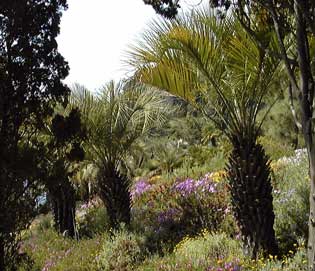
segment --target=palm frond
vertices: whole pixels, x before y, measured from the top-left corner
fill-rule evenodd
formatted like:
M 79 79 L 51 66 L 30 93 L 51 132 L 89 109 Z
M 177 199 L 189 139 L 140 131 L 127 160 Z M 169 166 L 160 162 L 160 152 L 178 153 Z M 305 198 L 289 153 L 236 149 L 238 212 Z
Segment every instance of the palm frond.
M 192 12 L 172 21 L 165 21 L 161 20 L 153 22 L 143 36 L 143 40 L 129 50 L 127 63 L 135 68 L 135 76 L 142 82 L 165 90 L 186 100 L 196 107 L 205 112 L 216 112 L 209 115 L 216 122 L 223 122 L 227 128 L 224 132 L 228 134 L 240 132 L 245 126 L 253 128 L 263 99 L 267 94 L 270 84 L 273 80 L 278 63 L 261 50 L 254 40 L 250 38 L 246 32 L 232 15 L 222 19 L 217 18 L 211 9 L 204 8 L 200 10 Z M 271 39 L 270 46 L 275 46 Z
M 97 163 L 110 162 L 118 167 L 119 164 L 128 152 L 136 140 L 145 134 L 149 133 L 152 128 L 160 126 L 166 121 L 166 117 L 170 110 L 166 102 L 167 95 L 152 88 L 146 87 L 140 84 L 127 84 L 110 82 L 95 96 L 85 88 L 78 85 L 74 86 L 70 102 L 71 106 L 78 107 L 81 111 L 83 119 L 88 131 L 87 149 L 89 150 L 90 156 Z

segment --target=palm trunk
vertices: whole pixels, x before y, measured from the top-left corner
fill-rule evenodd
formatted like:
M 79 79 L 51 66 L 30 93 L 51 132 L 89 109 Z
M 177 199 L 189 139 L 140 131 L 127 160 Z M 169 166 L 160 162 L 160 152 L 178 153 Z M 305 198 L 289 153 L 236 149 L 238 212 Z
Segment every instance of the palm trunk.
M 129 226 L 131 218 L 131 198 L 129 188 L 129 181 L 127 177 L 123 175 L 121 175 L 115 167 L 111 165 L 107 165 L 106 168 L 102 169 L 99 176 L 98 180 L 100 189 L 99 193 L 102 200 L 106 208 L 109 219 L 110 227 L 117 230 L 122 222 L 127 226 Z
M 274 223 L 274 215 L 272 201 L 273 201 L 270 174 L 269 160 L 262 146 L 256 142 L 256 138 L 252 139 L 249 135 L 242 138 L 236 137 L 232 140 L 233 150 L 229 158 L 227 169 L 230 186 L 233 209 L 235 216 L 240 228 L 246 250 L 254 258 L 256 258 L 260 248 L 267 254 L 275 255 L 278 254 L 278 248 L 273 227 Z
M 75 204 L 74 191 L 70 183 L 64 183 L 63 186 L 56 190 L 52 195 L 52 200 L 54 215 L 55 226 L 57 231 L 63 234 L 66 233 L 70 237 L 75 237 Z

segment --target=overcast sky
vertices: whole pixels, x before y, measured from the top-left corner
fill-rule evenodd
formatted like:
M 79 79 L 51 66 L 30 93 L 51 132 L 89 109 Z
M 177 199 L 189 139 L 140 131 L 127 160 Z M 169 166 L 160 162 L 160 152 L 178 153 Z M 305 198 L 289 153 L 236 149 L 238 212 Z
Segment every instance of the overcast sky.
M 91 90 L 99 89 L 103 84 L 112 79 L 118 80 L 124 75 L 123 66 L 121 61 L 128 44 L 132 43 L 136 37 L 150 20 L 157 16 L 151 6 L 144 5 L 143 0 L 68 0 L 69 9 L 63 15 L 61 25 L 61 32 L 58 38 L 59 50 L 69 63 L 70 67 L 70 74 L 65 82 L 69 84 L 76 82 L 83 84 Z

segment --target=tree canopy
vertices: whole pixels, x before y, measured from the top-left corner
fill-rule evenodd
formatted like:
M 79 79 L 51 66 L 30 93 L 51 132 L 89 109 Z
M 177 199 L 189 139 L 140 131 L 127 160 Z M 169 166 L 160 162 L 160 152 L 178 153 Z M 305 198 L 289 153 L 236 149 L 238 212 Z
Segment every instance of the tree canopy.
M 33 170 L 23 171 L 23 161 L 34 161 L 40 157 L 40 151 L 36 153 L 37 144 L 33 133 L 42 126 L 46 116 L 52 114 L 54 105 L 58 102 L 66 104 L 69 89 L 61 80 L 67 76 L 69 68 L 67 63 L 58 51 L 56 37 L 59 32 L 60 19 L 63 11 L 67 8 L 66 0 L 5 0 L 0 2 L 0 66 L 1 70 L 0 99 L 0 220 L 8 222 L 0 224 L 0 269 L 5 271 L 5 266 L 10 269 L 9 264 L 14 264 L 14 260 L 9 255 L 15 255 L 16 234 L 28 224 L 30 215 L 29 211 L 24 207 L 28 205 L 33 206 L 35 201 L 25 195 L 34 196 L 35 192 L 28 194 L 29 189 L 33 187 L 33 183 L 40 178 L 38 174 L 30 175 L 39 171 L 35 169 L 40 163 L 32 163 Z M 20 160 L 26 152 L 29 158 Z

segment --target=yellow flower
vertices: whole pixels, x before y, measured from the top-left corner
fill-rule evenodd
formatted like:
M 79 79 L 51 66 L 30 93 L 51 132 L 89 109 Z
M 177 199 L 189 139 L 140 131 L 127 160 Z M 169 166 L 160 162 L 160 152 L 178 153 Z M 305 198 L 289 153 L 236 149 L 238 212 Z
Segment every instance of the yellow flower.
M 226 171 L 222 170 L 218 171 L 217 171 L 210 174 L 210 176 L 213 180 L 215 182 L 220 182 L 225 176 L 226 178 L 226 173 L 227 175 Z

